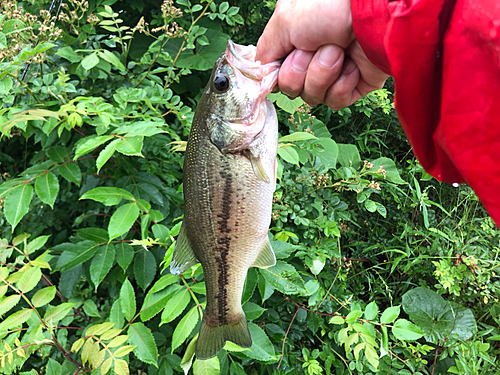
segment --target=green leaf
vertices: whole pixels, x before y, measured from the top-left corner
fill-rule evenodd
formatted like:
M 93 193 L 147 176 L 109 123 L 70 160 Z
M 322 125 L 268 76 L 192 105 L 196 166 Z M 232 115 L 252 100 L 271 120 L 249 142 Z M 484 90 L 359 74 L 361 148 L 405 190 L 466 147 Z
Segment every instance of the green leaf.
M 54 206 L 54 203 L 57 197 L 60 188 L 58 179 L 52 172 L 48 172 L 35 179 L 35 191 L 41 201 L 49 205 L 53 210 Z
M 7 95 L 13 85 L 13 82 L 11 78 L 9 77 L 4 77 L 0 79 L 0 94 Z
M 370 320 L 372 321 L 376 319 L 379 311 L 379 309 L 375 301 L 373 301 L 367 305 L 364 312 L 364 317 L 366 320 Z
M 288 146 L 284 147 L 279 147 L 277 151 L 278 155 L 284 160 L 289 163 L 297 165 L 299 165 L 299 156 L 296 150 L 295 150 L 294 146 Z
M 446 338 L 454 338 L 462 340 L 467 340 L 475 334 L 476 330 L 476 322 L 473 314 L 471 310 L 463 307 L 458 308 L 453 306 L 450 302 L 446 301 L 437 293 L 431 290 L 419 287 L 409 291 L 403 295 L 403 307 L 405 311 L 409 316 L 411 321 L 417 325 L 422 331 L 427 341 L 437 344 L 437 343 Z
M 214 357 L 207 360 L 203 360 L 195 359 L 193 366 L 193 375 L 220 375 L 220 363 L 218 357 Z
M 55 286 L 51 286 L 39 290 L 34 294 L 31 300 L 32 304 L 37 308 L 41 307 L 51 302 L 55 297 L 57 291 Z
M 380 323 L 384 324 L 388 324 L 393 322 L 399 316 L 400 312 L 400 306 L 394 306 L 386 309 L 382 314 L 380 319 Z
M 60 165 L 58 168 L 59 172 L 63 178 L 65 178 L 67 181 L 75 183 L 78 187 L 80 185 L 81 177 L 82 176 L 80 168 L 76 162 L 71 162 L 73 163 L 68 163 Z
M 107 61 L 121 71 L 124 72 L 126 71 L 125 67 L 120 61 L 118 57 L 111 52 L 107 50 L 102 50 L 97 52 L 100 58 Z
M 398 319 L 394 324 L 393 329 L 392 327 L 392 332 L 397 339 L 402 340 L 413 341 L 418 339 L 423 336 L 423 332 L 417 326 L 405 319 Z
M 139 286 L 144 290 L 148 287 L 154 278 L 157 270 L 157 266 L 155 258 L 151 252 L 146 250 L 140 250 L 135 256 L 133 268 L 134 270 L 134 275 Z
M 116 149 L 117 145 L 120 140 L 119 139 L 115 139 L 106 146 L 100 153 L 96 161 L 97 172 L 99 172 L 102 167 L 113 155 Z
M 329 322 L 331 324 L 341 325 L 345 323 L 345 318 L 339 315 L 336 315 L 332 317 Z
M 357 147 L 353 145 L 349 144 L 338 144 L 339 151 L 338 156 L 338 161 L 342 167 L 352 167 L 357 170 L 361 164 L 361 158 Z
M 181 286 L 175 285 L 168 288 L 162 290 L 158 292 L 153 292 L 149 291 L 144 300 L 141 310 L 140 317 L 143 322 L 148 321 L 161 311 L 163 308 L 167 306 L 167 302 L 170 303 L 170 299 L 174 293 L 176 293 Z
M 397 168 L 394 161 L 386 157 L 382 157 L 372 161 L 374 167 L 369 171 L 375 172 L 382 167 L 386 171 L 385 178 L 389 181 L 398 184 L 406 184 L 406 182 L 401 178 Z
M 316 146 L 311 153 L 318 158 L 323 166 L 328 169 L 334 168 L 337 163 L 337 159 L 339 156 L 339 147 L 335 141 L 330 138 L 320 138 L 315 142 L 315 145 L 319 145 L 320 147 Z
M 107 206 L 117 205 L 124 199 L 132 201 L 135 201 L 135 196 L 126 190 L 120 188 L 114 187 L 98 187 L 88 191 L 81 196 L 80 199 L 91 199 L 98 202 L 102 203 Z
M 91 279 L 95 286 L 95 290 L 97 290 L 98 286 L 102 281 L 108 273 L 113 265 L 115 257 L 115 249 L 113 244 L 109 243 L 98 249 L 92 260 L 90 267 L 90 275 Z
M 115 245 L 116 251 L 116 258 L 117 262 L 125 272 L 132 261 L 134 257 L 134 251 L 132 246 L 126 243 L 122 242 L 119 243 Z
M 12 189 L 5 199 L 4 211 L 5 217 L 11 226 L 12 226 L 12 232 L 19 222 L 28 212 L 30 203 L 33 197 L 33 187 L 29 183 L 25 183 Z
M 77 230 L 77 232 L 78 236 L 85 240 L 88 240 L 100 243 L 105 243 L 109 241 L 108 232 L 105 230 L 101 228 L 91 227 L 87 227 L 89 228 L 82 228 Z
M 0 332 L 4 333 L 4 331 L 11 330 L 22 325 L 24 323 L 30 318 L 34 310 L 30 308 L 31 309 L 23 309 L 14 313 L 3 320 L 0 324 Z
M 63 375 L 62 372 L 62 368 L 61 364 L 51 358 L 49 358 L 46 369 L 45 375 Z
M 115 323 L 113 322 L 104 322 L 106 323 L 97 324 L 87 328 L 85 332 L 85 336 L 90 336 L 94 335 L 95 336 L 99 336 L 110 330 L 114 327 Z
M 99 62 L 99 57 L 98 59 L 97 55 L 96 52 L 92 53 L 83 59 L 81 63 L 82 67 L 86 70 L 89 70 L 96 66 Z
M 56 55 L 58 55 L 64 58 L 72 63 L 77 63 L 81 61 L 83 59 L 69 46 L 63 46 L 57 50 Z
M 115 211 L 111 217 L 108 227 L 108 231 L 110 239 L 111 240 L 124 234 L 128 232 L 136 220 L 139 216 L 140 211 L 136 203 L 125 204 L 121 206 Z
M 172 340 L 172 352 L 184 342 L 192 332 L 199 320 L 199 315 L 197 306 L 193 306 L 189 312 L 183 316 L 183 317 L 177 325 L 173 333 Z
M 73 303 L 62 303 L 62 304 L 55 306 L 53 306 L 49 307 L 45 313 L 43 320 L 48 323 L 55 324 L 60 320 L 64 318 L 72 309 L 74 305 Z
M 304 282 L 294 267 L 290 264 L 280 261 L 278 261 L 275 266 L 265 269 L 261 269 L 259 270 L 269 284 L 274 288 L 284 294 L 292 295 L 305 292 L 305 287 Z
M 105 135 L 101 136 L 91 136 L 83 138 L 78 141 L 76 145 L 74 160 L 75 160 L 88 153 L 92 151 L 99 146 L 104 143 L 114 138 L 114 136 L 110 135 Z
M 88 260 L 95 254 L 99 247 L 99 243 L 92 241 L 85 240 L 74 245 L 69 249 L 63 252 L 59 258 L 57 262 L 57 269 L 61 272 L 67 271 Z
M 63 163 L 68 156 L 68 152 L 66 148 L 62 146 L 55 146 L 53 147 L 52 147 L 46 151 L 48 157 L 53 161 L 57 163 Z
M 167 287 L 168 286 L 177 282 L 181 279 L 178 275 L 167 274 L 163 276 L 153 285 L 152 289 L 151 287 L 151 292 L 155 293 Z
M 141 150 L 142 150 L 144 136 L 133 136 L 129 137 L 127 136 L 120 139 L 116 146 L 116 151 L 128 156 L 142 156 Z
M 276 357 L 275 353 L 274 348 L 269 338 L 265 333 L 260 327 L 253 323 L 248 324 L 249 329 L 252 339 L 252 344 L 251 348 L 247 351 L 242 352 L 242 354 L 260 361 L 276 361 Z
M 242 304 L 249 300 L 252 296 L 253 295 L 258 282 L 259 276 L 257 269 L 253 268 L 250 268 L 247 273 L 247 276 L 245 280 L 242 296 Z M 275 250 L 274 246 L 273 245 L 273 250 Z
M 169 237 L 169 234 L 170 230 L 165 226 L 161 224 L 154 224 L 152 227 L 154 238 L 158 239 L 161 242 L 165 243 Z
M 115 323 L 115 327 L 120 328 L 123 326 L 124 320 L 124 316 L 122 312 L 121 302 L 121 298 L 118 298 L 113 304 L 111 310 L 110 309 L 109 319 L 110 321 Z
M 301 141 L 313 139 L 318 139 L 313 134 L 306 132 L 294 132 L 294 133 L 278 138 L 278 142 L 284 143 L 289 142 Z
M 120 297 L 119 297 L 123 315 L 128 321 L 132 320 L 135 315 L 136 311 L 136 304 L 135 293 L 131 284 L 127 278 L 121 288 L 120 293 Z
M 17 284 L 17 288 L 26 294 L 34 288 L 38 283 L 42 277 L 42 273 L 40 267 L 31 267 L 23 272 L 21 277 Z
M 2 315 L 6 313 L 16 305 L 19 301 L 21 297 L 19 294 L 14 294 L 0 299 L 0 315 Z
M 266 311 L 268 309 L 263 308 L 256 304 L 252 302 L 247 301 L 242 307 L 246 317 L 249 321 L 256 319 L 262 315 L 262 313 Z
M 278 107 L 291 114 L 294 114 L 299 107 L 304 104 L 303 100 L 299 97 L 292 99 L 289 98 L 285 95 L 279 92 L 277 93 L 272 93 L 268 95 L 270 101 L 275 103 Z
M 191 299 L 189 292 L 185 287 L 182 291 L 177 292 L 168 300 L 168 304 L 166 304 L 163 312 L 161 317 L 161 321 L 160 325 L 171 322 L 181 314 L 182 314 L 189 303 Z
M 376 206 L 375 202 L 369 199 L 367 199 L 364 201 L 364 205 L 365 207 L 368 211 L 373 213 L 374 212 L 377 210 L 377 206 Z
M 134 353 L 142 362 L 153 365 L 157 367 L 158 356 L 157 347 L 153 336 L 150 330 L 142 323 L 136 322 L 129 327 L 128 331 L 129 339 L 129 344 L 137 346 L 133 349 Z

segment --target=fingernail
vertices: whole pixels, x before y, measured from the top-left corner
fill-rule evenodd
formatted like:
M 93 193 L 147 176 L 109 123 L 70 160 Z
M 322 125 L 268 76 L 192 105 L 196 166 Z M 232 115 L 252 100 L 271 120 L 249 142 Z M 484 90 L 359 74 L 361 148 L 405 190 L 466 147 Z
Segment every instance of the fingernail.
M 310 60 L 310 57 L 307 55 L 310 55 L 310 52 L 308 52 L 300 50 L 296 50 L 293 57 L 292 62 L 292 67 L 296 70 L 300 72 L 304 72 L 307 71 Z
M 327 45 L 322 47 L 320 53 L 319 52 L 318 62 L 325 67 L 330 68 L 334 66 L 336 64 L 339 59 L 339 48 L 331 45 Z

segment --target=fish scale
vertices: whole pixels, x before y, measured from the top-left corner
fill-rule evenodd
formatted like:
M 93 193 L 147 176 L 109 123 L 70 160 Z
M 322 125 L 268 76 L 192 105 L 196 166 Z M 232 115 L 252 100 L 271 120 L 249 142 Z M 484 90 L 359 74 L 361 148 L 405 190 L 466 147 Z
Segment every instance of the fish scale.
M 262 87 L 257 79 L 249 79 L 247 70 L 240 74 L 246 65 L 259 67 L 254 61 L 247 61 L 235 55 L 235 49 L 249 48 L 228 43 L 228 47 L 214 67 L 211 78 L 197 107 L 187 145 L 184 163 L 184 192 L 185 210 L 183 222 L 174 252 L 171 270 L 172 274 L 179 274 L 199 261 L 203 266 L 206 288 L 206 305 L 196 349 L 196 356 L 201 359 L 211 358 L 219 352 L 227 341 L 231 341 L 243 347 L 250 347 L 252 343 L 245 315 L 241 306 L 241 298 L 247 271 L 251 266 L 268 267 L 276 263 L 268 238 L 268 230 L 270 222 L 275 181 L 277 140 L 277 120 L 274 107 L 265 97 L 272 87 Z M 214 85 L 215 76 L 226 74 L 231 84 L 226 93 L 218 93 Z M 277 76 L 277 63 L 276 68 L 269 71 Z

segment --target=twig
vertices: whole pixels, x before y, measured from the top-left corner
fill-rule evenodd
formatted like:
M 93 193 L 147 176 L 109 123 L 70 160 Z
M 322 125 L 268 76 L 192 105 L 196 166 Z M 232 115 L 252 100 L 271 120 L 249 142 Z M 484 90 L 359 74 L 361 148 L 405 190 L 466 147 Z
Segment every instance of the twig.
M 284 356 L 284 350 L 286 339 L 288 335 L 289 331 L 300 308 L 297 304 L 296 306 L 296 310 L 294 314 L 288 327 L 282 343 L 282 353 L 278 364 L 277 369 L 279 369 L 283 358 Z

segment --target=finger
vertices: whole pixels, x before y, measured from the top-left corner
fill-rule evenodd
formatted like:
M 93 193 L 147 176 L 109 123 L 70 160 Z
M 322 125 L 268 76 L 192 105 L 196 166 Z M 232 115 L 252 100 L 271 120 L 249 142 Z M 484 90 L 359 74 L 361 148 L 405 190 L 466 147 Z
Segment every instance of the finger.
M 382 88 L 389 75 L 385 74 L 382 70 L 369 61 L 356 39 L 348 48 L 346 52 L 351 58 L 359 69 L 360 73 L 360 79 L 357 88 L 363 96 L 374 90 Z
M 295 50 L 287 56 L 280 69 L 278 79 L 278 84 L 280 91 L 292 98 L 297 97 L 303 89 L 309 65 L 315 53 L 301 50 Z
M 347 57 L 345 60 L 342 70 L 338 78 L 329 88 L 326 94 L 325 102 L 331 109 L 338 110 L 350 105 L 362 97 L 362 95 L 357 88 L 360 77 L 360 72 L 356 64 L 351 58 Z
M 320 103 L 324 102 L 327 90 L 337 79 L 342 69 L 344 58 L 344 49 L 334 44 L 322 45 L 315 54 L 309 65 L 305 81 L 304 88 L 301 94 L 302 98 L 309 104 L 313 106 Z

